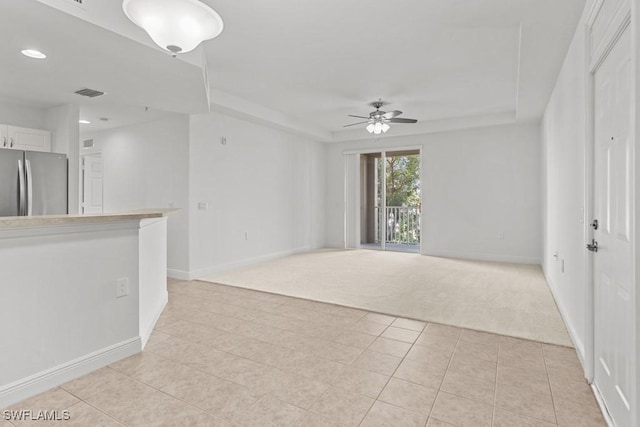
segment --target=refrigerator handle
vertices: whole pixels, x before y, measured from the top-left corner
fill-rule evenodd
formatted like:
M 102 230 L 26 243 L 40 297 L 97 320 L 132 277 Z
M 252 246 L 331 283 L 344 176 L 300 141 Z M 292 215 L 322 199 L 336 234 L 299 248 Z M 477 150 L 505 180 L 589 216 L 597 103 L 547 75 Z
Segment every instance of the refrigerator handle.
M 33 200 L 32 193 L 33 195 L 32 186 L 33 188 L 32 181 L 32 177 L 30 160 L 26 159 L 25 162 L 26 169 L 27 195 L 27 215 L 30 216 L 32 215 L 33 205 Z
M 22 160 L 18 159 L 18 178 L 19 194 L 18 215 L 23 216 L 25 211 L 24 207 L 25 201 L 25 177 L 24 173 Z

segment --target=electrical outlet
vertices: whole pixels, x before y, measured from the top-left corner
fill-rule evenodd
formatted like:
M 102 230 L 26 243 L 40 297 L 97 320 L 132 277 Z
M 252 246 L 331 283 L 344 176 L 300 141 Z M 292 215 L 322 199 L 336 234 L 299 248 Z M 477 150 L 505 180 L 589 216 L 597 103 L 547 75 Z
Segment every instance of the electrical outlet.
M 128 278 L 121 278 L 116 280 L 116 298 L 118 298 L 126 296 L 129 294 L 129 282 Z

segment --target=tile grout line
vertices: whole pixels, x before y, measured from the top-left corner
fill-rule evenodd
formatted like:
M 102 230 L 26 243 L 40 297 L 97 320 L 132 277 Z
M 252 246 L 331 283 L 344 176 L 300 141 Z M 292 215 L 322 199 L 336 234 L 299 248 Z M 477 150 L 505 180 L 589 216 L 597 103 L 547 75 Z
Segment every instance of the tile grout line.
M 495 417 L 497 410 L 497 406 L 498 384 L 498 379 L 500 367 L 500 354 L 502 346 L 502 343 L 500 342 L 500 338 L 498 338 L 498 348 L 496 364 L 496 372 L 495 385 L 493 402 L 492 421 L 492 427 L 495 423 Z
M 151 388 L 158 392 L 203 412 L 217 419 L 226 419 L 215 414 L 207 410 L 187 401 L 149 384 L 136 378 L 122 372 L 107 365 L 106 367 L 118 373 L 126 376 L 132 380 Z M 148 351 L 161 358 L 180 365 L 189 369 L 200 372 L 225 382 L 234 384 L 250 391 L 254 391 L 252 389 L 244 385 L 229 379 L 223 378 L 205 371 L 199 368 L 186 365 L 180 361 L 169 358 L 161 354 L 154 352 L 151 348 Z M 260 397 L 246 409 L 240 412 L 244 412 L 253 406 L 267 394 L 265 393 L 260 393 Z M 229 353 L 221 350 L 215 349 L 216 350 L 237 358 L 248 360 L 252 360 Z M 182 339 L 185 341 L 192 342 L 192 341 Z M 251 361 L 255 363 L 261 363 L 259 362 Z M 262 364 L 266 366 L 270 366 L 263 363 Z
M 553 398 L 553 393 L 551 392 L 550 379 L 548 374 L 548 370 L 546 364 L 546 360 L 544 356 L 544 352 L 543 343 L 536 341 L 529 340 L 518 338 L 517 339 L 532 343 L 540 344 L 543 356 L 543 361 L 545 365 L 545 375 L 547 379 L 547 384 L 549 387 L 549 391 L 552 401 L 552 406 L 554 411 L 554 415 L 555 423 L 551 423 L 548 421 L 542 418 L 528 414 L 524 414 L 519 412 L 515 412 L 511 409 L 507 409 L 502 407 L 499 408 L 508 412 L 513 413 L 519 416 L 530 418 L 534 419 L 538 421 L 558 426 L 558 423 L 555 406 Z M 497 398 L 497 386 L 498 384 L 496 380 L 496 400 Z M 521 371 L 520 368 L 511 367 L 517 369 Z M 497 401 L 496 402 L 496 408 L 498 408 Z M 535 390 L 534 393 L 538 393 Z
M 464 329 L 459 328 L 460 332 L 457 338 L 455 347 L 454 348 L 446 368 L 445 371 L 444 376 L 439 387 L 438 386 L 438 391 L 436 397 L 436 401 L 435 399 L 433 405 L 434 407 L 438 396 L 440 395 L 442 385 L 444 382 L 448 373 L 454 358 L 455 354 L 460 342 L 462 336 L 463 330 Z M 447 393 L 445 392 L 443 391 L 443 393 Z M 463 396 L 459 396 L 457 397 L 461 397 Z M 453 394 L 456 396 L 458 395 Z M 469 399 L 472 400 L 474 399 Z
M 188 402 L 182 399 L 143 381 L 108 366 L 106 367 L 114 371 L 131 379 L 132 380 L 152 389 L 166 396 L 176 400 L 183 403 L 190 407 L 194 408 L 204 413 L 212 416 L 217 419 L 220 418 L 206 410 L 198 406 L 193 403 Z M 153 353 L 157 356 L 170 361 L 178 364 L 185 367 L 190 368 L 195 370 L 215 377 L 215 376 L 183 364 L 183 363 L 165 357 L 156 353 Z M 221 378 L 216 377 L 224 381 L 227 381 Z M 121 422 L 124 423 L 123 419 Z
M 167 392 L 144 382 L 112 368 L 111 369 L 124 375 L 167 396 L 177 400 L 197 409 L 217 419 L 227 419 L 227 418 L 219 416 L 205 409 Z M 163 355 L 153 352 L 153 350 L 147 350 L 159 357 L 185 367 L 213 377 L 225 382 L 231 383 L 248 390 L 252 392 L 256 392 L 251 388 L 229 379 L 223 378 L 197 368 L 186 365 L 179 361 L 168 358 Z M 260 395 L 253 403 L 246 408 L 240 411 L 239 414 L 245 413 L 255 406 L 261 400 L 270 393 L 261 391 L 256 393 Z M 247 360 L 255 363 L 259 363 L 266 366 L 271 366 L 261 362 L 254 361 L 245 357 L 215 349 L 237 358 Z M 308 410 L 292 403 L 283 401 L 283 403 L 290 405 L 307 412 Z M 291 376 L 295 372 L 288 372 L 276 367 L 272 367 L 288 374 L 285 377 Z M 278 401 L 278 398 L 274 396 Z
M 545 373 L 547 378 L 547 382 L 549 389 L 554 416 L 556 423 L 554 424 L 558 425 L 559 422 L 558 419 L 557 411 L 555 401 L 553 394 L 553 391 L 551 385 L 551 381 L 548 368 L 547 365 L 547 359 L 545 353 L 544 345 L 541 345 L 541 350 L 543 358 L 543 362 L 545 367 Z
M 129 426 L 124 421 L 110 414 L 95 406 L 83 399 L 80 399 L 81 401 L 82 402 L 89 406 L 108 417 L 109 418 L 125 426 Z M 77 396 L 76 396 L 76 397 L 80 398 Z
M 399 368 L 406 359 L 407 356 L 411 350 L 416 344 L 416 342 L 419 338 L 421 334 L 425 331 L 430 322 L 425 322 L 425 326 L 419 332 L 418 337 L 412 342 L 410 347 L 389 377 L 389 378 L 376 397 L 373 404 L 365 414 L 359 425 L 363 422 L 366 417 L 375 403 L 375 402 L 379 401 L 409 412 L 416 413 L 405 408 L 400 407 L 392 403 L 386 402 L 382 400 L 379 400 L 380 395 L 381 395 L 389 383 L 394 377 L 395 374 Z M 426 416 L 425 426 L 428 421 L 431 411 L 435 402 L 435 397 L 434 402 L 429 410 L 429 412 Z M 390 327 L 392 326 L 393 322 L 387 326 L 378 336 L 379 337 Z M 436 398 L 438 391 L 440 390 L 436 390 Z M 407 381 L 413 384 L 420 385 L 415 383 L 414 383 Z M 415 413 L 421 416 L 423 414 Z M 401 381 L 402 379 L 397 378 Z
M 400 366 L 406 357 L 406 353 L 405 355 L 398 364 L 389 377 L 380 391 L 377 395 L 373 400 L 373 402 L 362 418 L 358 424 L 359 427 L 362 424 L 373 407 L 382 393 L 389 383 L 393 377 L 393 376 Z M 385 327 L 385 329 L 376 337 L 378 338 L 393 324 L 393 320 L 392 322 Z M 414 342 L 411 346 L 407 353 L 413 348 Z M 425 327 L 426 329 L 426 324 Z

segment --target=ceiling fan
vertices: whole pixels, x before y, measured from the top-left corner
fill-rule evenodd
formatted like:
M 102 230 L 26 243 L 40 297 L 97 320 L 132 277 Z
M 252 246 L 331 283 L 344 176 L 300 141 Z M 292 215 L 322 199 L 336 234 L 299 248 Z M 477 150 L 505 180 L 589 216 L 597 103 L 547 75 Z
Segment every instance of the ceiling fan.
M 380 100 L 370 103 L 369 105 L 373 106 L 376 110 L 370 113 L 368 117 L 355 115 L 347 115 L 351 117 L 366 119 L 366 121 L 359 122 L 346 125 L 344 127 L 354 126 L 367 123 L 366 129 L 369 133 L 378 134 L 388 131 L 390 127 L 388 123 L 416 123 L 417 119 L 400 118 L 396 117 L 402 114 L 402 111 L 396 110 L 388 112 L 380 110 L 381 106 L 389 104 Z

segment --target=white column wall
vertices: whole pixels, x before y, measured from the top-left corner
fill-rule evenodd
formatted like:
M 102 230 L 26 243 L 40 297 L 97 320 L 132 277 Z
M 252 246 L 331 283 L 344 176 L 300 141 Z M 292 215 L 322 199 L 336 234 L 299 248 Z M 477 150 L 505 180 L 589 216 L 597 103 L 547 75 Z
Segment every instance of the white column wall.
M 103 205 L 105 213 L 127 211 L 148 208 L 164 208 L 171 207 L 180 209 L 168 218 L 167 241 L 168 258 L 167 265 L 169 270 L 183 271 L 188 269 L 189 249 L 188 172 L 188 116 L 184 115 L 166 116 L 161 120 L 133 125 L 89 134 L 83 134 L 83 139 L 93 138 L 95 147 L 87 152 L 102 151 L 103 165 Z
M 47 129 L 52 130 L 52 151 L 54 152 L 66 154 L 68 158 L 68 208 L 70 214 L 78 214 L 80 207 L 80 174 L 81 172 L 79 164 L 79 109 L 78 105 L 72 104 L 65 104 L 48 109 L 46 113 L 46 119 Z
M 585 34 L 583 18 L 574 37 L 543 119 L 542 134 L 544 159 L 543 176 L 544 224 L 542 265 L 545 275 L 566 323 L 579 355 L 584 358 L 585 347 L 587 286 L 585 272 L 584 228 L 585 196 L 585 176 L 586 112 L 586 81 Z

